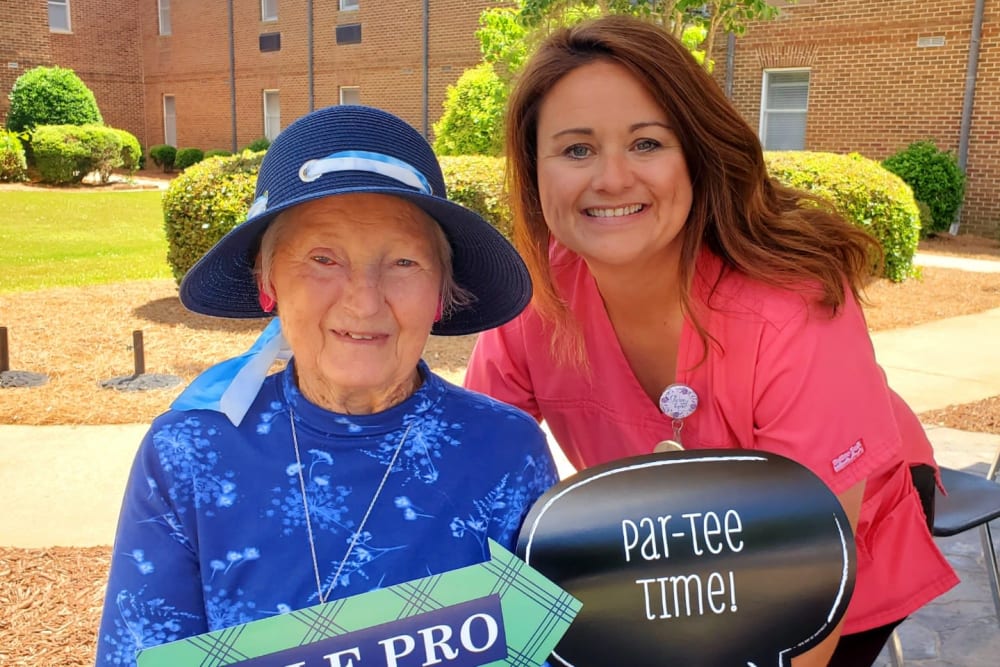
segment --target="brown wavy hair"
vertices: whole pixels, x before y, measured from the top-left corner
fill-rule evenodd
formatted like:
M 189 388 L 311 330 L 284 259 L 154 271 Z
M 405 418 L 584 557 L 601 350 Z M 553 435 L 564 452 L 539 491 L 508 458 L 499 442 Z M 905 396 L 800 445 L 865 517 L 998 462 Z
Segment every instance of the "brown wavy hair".
M 530 270 L 534 287 L 533 307 L 554 327 L 553 350 L 562 350 L 561 358 L 581 358 L 581 342 L 572 316 L 553 283 L 548 256 L 550 235 L 541 210 L 537 176 L 537 131 L 540 106 L 557 81 L 578 67 L 601 60 L 625 67 L 668 114 L 683 151 L 694 191 L 692 205 L 682 232 L 680 279 L 682 309 L 690 315 L 690 292 L 696 258 L 704 244 L 723 261 L 724 266 L 769 284 L 795 288 L 807 285 L 820 290 L 819 300 L 835 313 L 845 302 L 844 280 L 857 300 L 883 259 L 880 246 L 874 238 L 836 213 L 832 205 L 809 194 L 785 186 L 768 175 L 759 138 L 714 81 L 679 41 L 657 26 L 627 16 L 607 16 L 556 31 L 541 44 L 520 75 L 509 99 L 506 121 L 507 182 L 514 219 L 514 241 Z M 709 338 L 696 319 L 694 323 L 703 340 Z

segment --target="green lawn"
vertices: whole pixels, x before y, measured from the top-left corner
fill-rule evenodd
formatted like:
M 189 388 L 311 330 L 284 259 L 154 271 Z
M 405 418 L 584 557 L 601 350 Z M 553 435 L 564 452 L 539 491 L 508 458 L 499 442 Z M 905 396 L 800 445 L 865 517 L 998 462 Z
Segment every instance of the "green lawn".
M 171 273 L 166 261 L 167 244 L 164 238 L 160 191 L 122 192 L 88 192 L 47 190 L 43 191 L 0 191 L 0 287 L 0 292 L 24 291 L 57 286 L 75 286 L 133 280 L 170 277 Z

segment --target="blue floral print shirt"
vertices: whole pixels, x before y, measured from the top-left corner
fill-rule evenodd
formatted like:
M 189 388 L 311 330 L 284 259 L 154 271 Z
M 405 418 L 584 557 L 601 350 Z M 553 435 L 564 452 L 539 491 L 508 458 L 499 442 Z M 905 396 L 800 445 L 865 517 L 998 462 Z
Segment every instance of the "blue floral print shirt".
M 559 478 L 542 432 L 533 418 L 514 408 L 447 383 L 420 363 L 423 384 L 406 402 L 373 415 L 340 415 L 310 404 L 294 385 L 293 364 L 268 378 L 240 426 L 233 426 L 223 414 L 209 411 L 169 411 L 155 420 L 140 446 L 126 488 L 112 559 L 98 642 L 96 665 L 134 665 L 139 649 L 317 604 L 319 600 L 290 421 L 294 414 L 304 485 L 322 589 L 336 599 L 473 564 L 488 558 L 487 537 L 513 550 L 522 520 L 535 500 Z M 385 483 L 351 552 L 347 550 L 384 477 Z M 410 429 L 387 478 L 386 472 L 406 429 Z

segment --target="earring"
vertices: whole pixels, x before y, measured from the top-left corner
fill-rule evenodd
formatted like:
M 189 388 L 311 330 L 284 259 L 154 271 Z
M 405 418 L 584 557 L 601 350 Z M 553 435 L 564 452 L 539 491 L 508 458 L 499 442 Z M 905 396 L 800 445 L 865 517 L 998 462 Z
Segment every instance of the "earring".
M 259 303 L 262 310 L 267 313 L 272 313 L 276 305 L 276 301 L 271 295 L 264 291 L 259 291 Z

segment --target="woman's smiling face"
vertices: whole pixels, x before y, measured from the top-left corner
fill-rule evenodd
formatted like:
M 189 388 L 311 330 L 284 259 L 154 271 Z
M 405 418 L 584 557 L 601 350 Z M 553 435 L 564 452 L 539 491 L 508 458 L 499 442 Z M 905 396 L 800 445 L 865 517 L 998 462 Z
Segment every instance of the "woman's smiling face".
M 671 250 L 679 246 L 679 237 L 692 205 L 692 186 L 682 148 L 668 115 L 625 67 L 608 61 L 596 61 L 576 68 L 557 82 L 541 103 L 537 133 L 537 177 L 542 210 L 552 236 L 585 259 L 592 269 L 670 257 Z
M 280 215 L 269 280 L 285 335 L 295 359 L 299 387 L 312 402 L 338 412 L 380 411 L 407 397 L 419 381 L 416 367 L 436 316 L 442 285 L 441 257 L 438 248 L 436 223 L 415 205 L 397 197 L 375 194 L 351 194 L 324 198 L 297 205 Z

